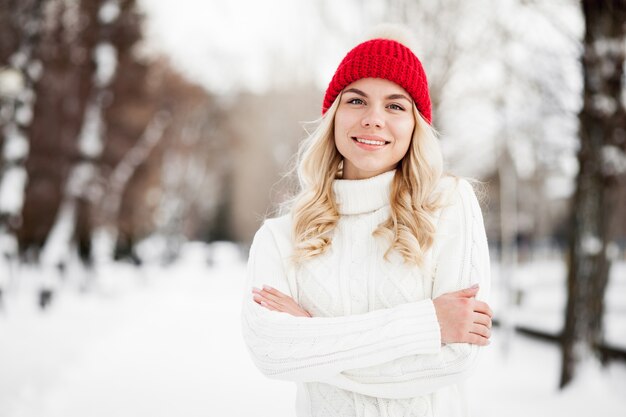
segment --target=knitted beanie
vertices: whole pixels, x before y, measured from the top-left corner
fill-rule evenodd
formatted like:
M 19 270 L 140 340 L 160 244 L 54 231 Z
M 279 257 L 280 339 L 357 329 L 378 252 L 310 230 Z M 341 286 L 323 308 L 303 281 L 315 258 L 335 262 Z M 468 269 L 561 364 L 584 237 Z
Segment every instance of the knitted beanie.
M 339 65 L 326 91 L 321 114 L 325 113 L 346 86 L 362 78 L 382 78 L 393 82 L 404 88 L 410 95 L 414 101 L 418 110 L 424 119 L 431 123 L 431 102 L 428 89 L 427 78 L 421 63 L 415 54 L 407 46 L 396 40 L 380 37 L 363 42 L 352 49 L 344 58 Z

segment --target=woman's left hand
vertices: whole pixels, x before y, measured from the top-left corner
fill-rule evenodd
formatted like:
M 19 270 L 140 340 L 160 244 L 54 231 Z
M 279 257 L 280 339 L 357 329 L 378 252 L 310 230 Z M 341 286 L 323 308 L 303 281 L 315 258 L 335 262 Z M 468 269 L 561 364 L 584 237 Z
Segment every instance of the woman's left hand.
M 299 317 L 312 317 L 309 313 L 301 307 L 290 297 L 274 288 L 264 285 L 262 290 L 254 287 L 252 289 L 254 301 L 266 308 L 272 311 L 284 312 Z

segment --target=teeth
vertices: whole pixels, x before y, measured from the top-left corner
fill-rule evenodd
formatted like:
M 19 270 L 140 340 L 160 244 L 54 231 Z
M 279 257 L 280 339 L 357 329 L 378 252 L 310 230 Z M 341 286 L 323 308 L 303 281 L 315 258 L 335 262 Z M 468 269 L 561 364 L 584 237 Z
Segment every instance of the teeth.
M 377 146 L 383 145 L 387 142 L 383 141 L 370 140 L 362 139 L 357 137 L 356 140 L 361 143 L 372 145 L 379 145 Z

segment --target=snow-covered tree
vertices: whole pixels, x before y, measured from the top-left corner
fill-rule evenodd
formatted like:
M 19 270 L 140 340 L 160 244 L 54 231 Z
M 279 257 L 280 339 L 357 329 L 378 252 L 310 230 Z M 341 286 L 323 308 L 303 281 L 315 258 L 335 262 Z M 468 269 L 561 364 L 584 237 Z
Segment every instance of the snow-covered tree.
M 45 269 L 55 268 L 68 260 L 74 241 L 76 235 L 79 246 L 90 247 L 92 237 L 89 216 L 85 211 L 89 209 L 88 201 L 93 197 L 95 180 L 99 177 L 99 160 L 105 145 L 106 132 L 105 113 L 106 108 L 111 102 L 111 87 L 116 74 L 118 63 L 118 50 L 113 36 L 115 32 L 115 24 L 120 15 L 121 7 L 119 0 L 95 0 L 81 2 L 75 11 L 78 19 L 87 19 L 90 23 L 86 32 L 90 39 L 88 53 L 93 63 L 93 70 L 91 74 L 91 86 L 76 143 L 78 158 L 70 168 L 64 188 L 62 201 L 51 230 L 42 249 L 40 260 Z M 89 259 L 91 255 L 88 251 L 84 255 Z
M 579 114 L 580 149 L 578 154 L 579 172 L 577 176 L 571 228 L 568 273 L 568 298 L 562 344 L 562 368 L 560 386 L 564 387 L 574 378 L 577 363 L 597 353 L 597 349 L 603 341 L 604 295 L 607 284 L 612 258 L 616 256 L 617 250 L 610 224 L 615 212 L 612 196 L 617 185 L 622 186 L 626 170 L 626 141 L 624 131 L 626 124 L 625 62 L 626 58 L 626 0 L 582 0 L 582 7 L 585 23 L 582 60 L 584 79 L 583 107 Z
M 36 50 L 43 25 L 42 16 L 42 8 L 46 2 L 42 0 L 29 0 L 10 3 L 4 2 L 0 3 L 0 12 L 3 16 L 1 20 L 0 35 L 8 45 L 2 45 L 3 53 L 7 47 L 14 49 L 3 57 L 0 53 L 0 144 L 2 148 L 2 154 L 0 158 L 0 292 L 6 279 L 12 275 L 17 256 L 18 247 L 15 232 L 20 226 L 22 221 L 21 215 L 27 178 L 25 163 L 30 149 L 29 129 L 33 119 L 33 110 L 36 98 L 35 85 L 42 73 L 42 65 L 36 54 Z M 11 46 L 11 40 L 15 40 Z

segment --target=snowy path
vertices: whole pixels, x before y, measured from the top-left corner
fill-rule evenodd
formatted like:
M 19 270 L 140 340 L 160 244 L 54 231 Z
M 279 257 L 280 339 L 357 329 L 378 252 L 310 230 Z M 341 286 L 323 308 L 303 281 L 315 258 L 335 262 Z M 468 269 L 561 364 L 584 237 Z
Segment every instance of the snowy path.
M 62 306 L 54 307 L 46 317 L 39 317 L 38 331 L 28 335 L 30 339 L 0 343 L 0 416 L 7 417 L 106 417 L 237 416 L 248 415 L 262 405 L 269 415 L 290 415 L 295 388 L 288 382 L 266 380 L 254 367 L 241 340 L 239 322 L 239 300 L 244 267 L 240 265 L 208 271 L 191 267 L 180 267 L 160 271 L 161 276 L 151 278 L 150 283 L 106 300 L 88 300 L 89 296 L 60 302 L 73 308 L 73 315 L 83 315 L 92 325 L 77 325 L 75 316 L 70 318 Z M 21 336 L 16 328 L 0 317 L 0 334 Z M 49 339 L 54 351 L 47 351 L 45 339 Z M 6 363 L 16 378 L 8 378 Z M 83 332 L 82 336 L 73 333 L 74 327 Z M 23 347 L 7 351 L 10 345 Z
M 226 264 L 208 270 L 199 263 L 188 262 L 168 269 L 143 270 L 143 280 L 129 267 L 119 267 L 110 274 L 116 277 L 106 297 L 68 293 L 45 315 L 30 311 L 17 300 L 8 316 L 0 316 L 0 417 L 101 417 L 242 416 L 293 416 L 294 387 L 291 383 L 265 379 L 252 365 L 240 336 L 239 309 L 244 268 L 242 263 Z M 474 377 L 472 400 L 476 416 L 552 416 L 557 415 L 618 417 L 626 413 L 626 365 L 616 362 L 603 372 L 588 366 L 572 388 L 558 393 L 559 352 L 555 346 L 515 335 L 510 341 L 508 355 L 504 355 L 505 342 L 501 334 L 496 334 L 494 342 L 483 357 L 480 373 Z

